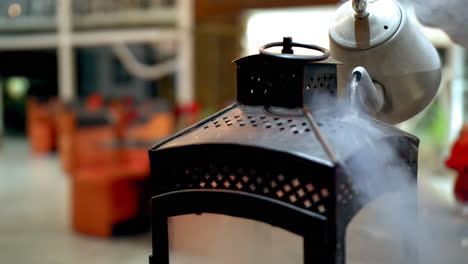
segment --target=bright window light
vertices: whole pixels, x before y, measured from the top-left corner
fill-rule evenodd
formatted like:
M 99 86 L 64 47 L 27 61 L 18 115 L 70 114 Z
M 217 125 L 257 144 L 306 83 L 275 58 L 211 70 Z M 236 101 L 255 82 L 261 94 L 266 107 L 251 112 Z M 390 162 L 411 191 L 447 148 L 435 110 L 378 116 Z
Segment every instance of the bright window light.
M 328 5 L 310 8 L 263 9 L 249 11 L 246 16 L 247 25 L 244 46 L 245 55 L 258 53 L 258 48 L 267 43 L 281 41 L 283 37 L 288 36 L 292 37 L 293 41 L 302 43 L 319 45 L 325 48 L 329 48 L 328 30 L 330 21 L 333 17 L 336 9 L 336 5 Z

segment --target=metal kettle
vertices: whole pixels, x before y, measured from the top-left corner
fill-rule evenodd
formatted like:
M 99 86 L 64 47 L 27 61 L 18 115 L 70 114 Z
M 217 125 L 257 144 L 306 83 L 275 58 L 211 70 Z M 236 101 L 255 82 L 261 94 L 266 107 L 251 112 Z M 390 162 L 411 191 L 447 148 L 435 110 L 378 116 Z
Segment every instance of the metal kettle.
M 348 95 L 349 87 L 355 77 L 362 82 L 365 91 L 374 90 L 372 98 L 382 103 L 374 104 L 371 110 L 365 108 L 375 118 L 381 121 L 393 124 L 404 121 L 416 115 L 428 106 L 437 93 L 441 78 L 441 63 L 437 52 L 434 47 L 411 22 L 401 5 L 393 0 L 353 0 L 345 3 L 338 9 L 329 29 L 330 47 L 333 57 L 344 64 L 338 66 L 338 89 L 342 97 Z M 366 97 L 361 95 L 361 100 Z M 357 69 L 358 65 L 363 67 Z

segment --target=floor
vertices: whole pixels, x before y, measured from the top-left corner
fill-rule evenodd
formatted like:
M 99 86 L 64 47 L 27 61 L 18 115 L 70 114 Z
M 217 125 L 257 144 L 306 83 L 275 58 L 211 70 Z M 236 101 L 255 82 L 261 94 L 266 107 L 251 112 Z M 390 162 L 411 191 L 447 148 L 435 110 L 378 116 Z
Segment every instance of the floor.
M 81 235 L 73 232 L 69 226 L 68 193 L 68 183 L 66 175 L 62 174 L 57 156 L 35 157 L 31 156 L 26 140 L 19 138 L 8 138 L 3 141 L 3 145 L 0 149 L 0 263 L 28 263 L 43 264 L 65 263 L 70 264 L 77 263 L 124 264 L 137 263 L 141 264 L 148 263 L 148 257 L 151 252 L 151 241 L 150 234 L 142 235 L 135 237 L 110 240 L 98 239 Z
M 8 138 L 3 141 L 3 145 L 0 149 L 0 263 L 32 263 L 39 264 L 68 263 L 97 263 L 101 264 L 148 263 L 148 256 L 151 252 L 151 243 L 150 234 L 107 240 L 93 238 L 74 233 L 69 226 L 68 193 L 68 177 L 61 172 L 57 155 L 39 157 L 31 155 L 26 140 L 19 138 Z M 464 264 L 468 263 L 468 217 L 463 216 L 456 207 L 451 194 L 453 177 L 436 175 L 421 169 L 419 185 L 422 204 L 418 211 L 423 229 L 416 231 L 419 227 L 407 226 L 407 243 L 402 243 L 389 221 L 376 222 L 376 209 L 391 205 L 391 201 L 396 201 L 395 197 L 382 197 L 359 215 L 348 232 L 348 263 L 359 264 L 393 264 L 410 262 L 398 260 L 397 255 L 419 243 L 419 263 L 430 264 L 437 263 Z M 300 248 L 301 242 L 296 237 L 274 230 L 269 226 L 253 223 L 240 219 L 231 219 L 210 215 L 180 217 L 170 221 L 170 231 L 173 236 L 172 247 L 171 263 L 246 263 L 245 258 L 257 263 L 301 263 L 300 253 L 296 254 L 296 248 Z M 271 256 L 261 260 L 255 257 L 272 252 Z

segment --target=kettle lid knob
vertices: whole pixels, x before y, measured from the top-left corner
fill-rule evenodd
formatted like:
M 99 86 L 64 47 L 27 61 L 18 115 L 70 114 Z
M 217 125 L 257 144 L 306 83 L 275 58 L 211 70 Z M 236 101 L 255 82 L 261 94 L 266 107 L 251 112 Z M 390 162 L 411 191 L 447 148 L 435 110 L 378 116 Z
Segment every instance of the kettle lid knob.
M 367 8 L 367 0 L 353 0 L 352 3 L 353 8 L 356 13 L 355 12 L 355 17 L 362 19 L 363 18 L 367 17 L 369 14 L 369 12 Z

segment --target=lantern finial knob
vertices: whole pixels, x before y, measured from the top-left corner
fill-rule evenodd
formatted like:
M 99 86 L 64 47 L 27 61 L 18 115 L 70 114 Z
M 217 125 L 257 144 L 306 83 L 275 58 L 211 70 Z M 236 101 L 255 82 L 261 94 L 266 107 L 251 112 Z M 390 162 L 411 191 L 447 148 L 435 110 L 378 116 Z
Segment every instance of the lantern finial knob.
M 293 45 L 292 37 L 284 37 L 283 40 L 283 45 L 282 54 L 294 54 L 294 52 L 292 48 L 293 47 L 292 43 Z

